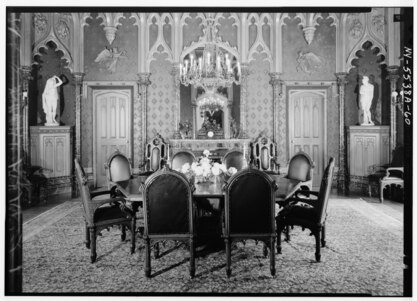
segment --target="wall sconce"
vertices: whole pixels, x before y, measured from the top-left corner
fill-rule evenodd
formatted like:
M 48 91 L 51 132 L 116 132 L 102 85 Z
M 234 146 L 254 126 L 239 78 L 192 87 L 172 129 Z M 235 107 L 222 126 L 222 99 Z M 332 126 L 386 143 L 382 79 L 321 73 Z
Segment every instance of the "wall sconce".
M 401 112 L 403 112 L 403 108 L 404 100 L 403 90 L 401 90 L 399 94 L 397 91 L 393 91 L 391 95 L 391 101 L 392 105 L 396 106 Z

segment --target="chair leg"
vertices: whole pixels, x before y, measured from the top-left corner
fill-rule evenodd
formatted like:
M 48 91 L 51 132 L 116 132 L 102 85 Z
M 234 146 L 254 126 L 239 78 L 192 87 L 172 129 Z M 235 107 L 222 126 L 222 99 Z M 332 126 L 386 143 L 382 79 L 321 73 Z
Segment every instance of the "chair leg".
M 226 271 L 227 277 L 230 277 L 231 275 L 231 240 L 228 238 L 225 239 L 226 247 Z
M 131 225 L 131 253 L 132 255 L 135 251 L 135 245 L 136 231 L 135 233 L 136 229 L 136 219 L 134 218 L 132 218 Z
M 90 249 L 90 244 L 91 242 L 90 237 L 90 233 L 87 223 L 85 225 L 85 234 L 86 238 L 85 236 L 86 239 L 85 244 L 88 249 Z
M 288 243 L 290 240 L 290 227 L 288 224 L 285 228 L 285 233 L 286 237 L 285 239 Z
M 151 239 L 147 238 L 145 240 L 145 276 L 149 278 L 151 274 L 151 251 L 150 240 Z
M 380 186 L 380 203 L 383 203 L 384 197 L 383 199 L 384 185 L 381 181 Z
M 126 227 L 123 225 L 121 225 L 121 232 L 122 230 L 121 239 L 123 241 L 125 241 L 126 237 Z
M 159 253 L 160 249 L 159 246 L 159 242 L 156 242 L 154 246 L 154 258 L 157 259 L 159 258 Z
M 270 240 L 270 271 L 272 276 L 275 276 L 276 271 L 275 268 L 275 254 L 274 250 L 275 242 L 275 238 L 272 236 Z
M 325 235 L 325 225 L 322 226 L 321 241 L 321 246 L 324 247 L 326 246 Z
M 282 254 L 281 241 L 281 237 L 282 229 L 281 227 L 277 227 L 277 252 L 278 254 Z
M 195 275 L 195 256 L 194 252 L 195 248 L 194 243 L 194 239 L 192 238 L 190 238 L 190 275 L 192 279 Z
M 320 249 L 320 236 L 321 230 L 320 228 L 315 230 L 314 234 L 316 242 L 316 250 L 315 257 L 317 262 L 320 262 L 321 258 Z
M 90 242 L 91 253 L 90 257 L 91 261 L 91 263 L 94 263 L 95 262 L 97 257 L 96 248 L 96 229 L 94 228 L 90 228 L 90 236 L 91 244 Z

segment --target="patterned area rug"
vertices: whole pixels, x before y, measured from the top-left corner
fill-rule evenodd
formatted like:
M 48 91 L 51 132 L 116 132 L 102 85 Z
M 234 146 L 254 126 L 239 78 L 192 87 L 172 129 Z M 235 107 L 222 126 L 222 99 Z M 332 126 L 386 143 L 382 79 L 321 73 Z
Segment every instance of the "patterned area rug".
M 230 293 L 285 294 L 318 294 L 322 295 L 365 294 L 376 296 L 403 296 L 403 238 L 401 221 L 392 220 L 390 224 L 377 223 L 372 216 L 368 217 L 363 211 L 357 209 L 357 205 L 364 201 L 331 199 L 329 205 L 327 225 L 327 246 L 322 249 L 322 262 L 316 263 L 314 257 L 314 237 L 309 235 L 309 230 L 303 231 L 297 227 L 292 230 L 290 243 L 283 241 L 282 255 L 276 254 L 276 277 L 271 277 L 269 269 L 269 259 L 262 256 L 262 245 L 249 240 L 244 244 L 240 242 L 232 248 L 232 275 L 228 280 L 225 270 L 225 251 L 221 249 L 203 253 L 196 260 L 196 275 L 194 279 L 189 278 L 189 252 L 184 245 L 177 243 L 167 243 L 161 250 L 162 258 L 156 259 L 152 258 L 152 278 L 148 279 L 144 276 L 144 243 L 138 238 L 136 253 L 131 255 L 129 250 L 130 242 L 129 231 L 125 242 L 120 241 L 120 231 L 116 228 L 106 231 L 98 239 L 98 261 L 92 265 L 89 261 L 89 251 L 84 244 L 84 225 L 81 206 L 78 202 L 73 210 L 66 209 L 68 214 L 36 234 L 27 236 L 23 244 L 23 293 L 85 293 L 94 292 L 133 293 L 139 295 L 149 293 L 210 293 L 226 295 Z

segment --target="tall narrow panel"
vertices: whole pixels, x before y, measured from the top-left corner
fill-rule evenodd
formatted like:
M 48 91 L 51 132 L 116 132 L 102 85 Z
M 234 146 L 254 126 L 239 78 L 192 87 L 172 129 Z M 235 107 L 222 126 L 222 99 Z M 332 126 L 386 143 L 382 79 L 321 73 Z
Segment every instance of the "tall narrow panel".
M 360 175 L 362 170 L 363 162 L 363 157 L 362 155 L 364 150 L 363 149 L 364 147 L 362 138 L 356 138 L 357 140 L 355 146 L 356 144 L 355 150 L 354 148 L 355 157 L 354 168 L 354 175 Z
M 300 115 L 301 117 L 299 104 L 298 100 L 295 104 L 294 111 L 294 116 L 293 120 L 294 124 L 294 137 L 297 138 L 301 138 L 301 125 L 302 121 L 300 117 L 299 119 Z
M 55 176 L 63 176 L 65 172 L 65 159 L 64 161 L 65 153 L 65 139 L 62 137 L 56 137 L 55 141 L 56 145 L 55 150 L 56 152 L 54 158 L 56 158 L 57 159 L 55 163 Z
M 111 133 L 109 138 L 117 138 L 116 135 L 116 124 L 117 126 L 116 119 L 116 105 L 114 101 L 111 101 L 110 104 L 111 108 L 110 106 L 110 133 Z
M 367 168 L 375 163 L 375 161 L 374 159 L 376 155 L 376 141 L 375 137 L 370 137 L 366 138 L 366 162 L 364 162 L 363 167 L 363 174 L 368 175 L 369 173 L 367 169 Z
M 99 172 L 99 173 L 103 178 L 106 175 L 104 166 L 104 162 L 107 162 L 107 158 L 109 157 L 107 146 L 108 145 L 102 145 L 101 148 L 100 154 L 97 155 L 101 156 L 101 162 L 103 162 L 103 164 L 99 164 L 98 168 Z
M 321 157 L 319 145 L 313 145 L 312 149 L 312 153 L 310 153 L 310 154 L 315 166 L 316 166 L 314 169 L 314 175 L 318 176 L 321 172 L 321 168 L 322 164 L 320 159 Z
M 127 124 L 126 121 L 127 117 L 126 114 L 126 100 L 122 98 L 119 99 L 120 104 L 119 109 L 119 119 L 120 123 L 119 125 L 120 129 L 119 138 L 126 138 L 126 128 Z
M 100 123 L 101 127 L 100 128 L 101 138 L 106 138 L 107 136 L 106 124 L 107 116 L 107 109 L 105 103 L 106 102 L 102 102 L 101 104 L 100 102 L 101 110 L 101 116 Z
M 310 132 L 311 122 L 311 118 L 310 105 L 309 103 L 310 99 L 308 98 L 306 99 L 304 99 L 303 110 L 303 137 L 306 138 L 310 138 L 311 136 Z
M 48 169 L 52 170 L 53 172 L 54 166 L 53 158 L 54 152 L 53 154 L 54 148 L 54 142 L 52 137 L 48 137 L 44 138 L 44 155 L 45 161 L 43 165 L 44 166 Z
M 320 119 L 320 115 L 318 106 L 316 105 L 318 104 L 314 104 L 313 109 L 313 117 L 312 121 L 313 129 L 313 137 L 315 138 L 319 138 L 320 135 L 319 130 L 320 126 L 320 122 L 322 122 Z

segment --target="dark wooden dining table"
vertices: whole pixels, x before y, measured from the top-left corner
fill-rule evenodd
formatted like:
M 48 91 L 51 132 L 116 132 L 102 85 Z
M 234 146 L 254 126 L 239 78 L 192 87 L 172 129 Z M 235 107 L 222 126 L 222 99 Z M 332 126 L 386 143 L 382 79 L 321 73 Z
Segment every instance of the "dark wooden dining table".
M 125 181 L 116 182 L 117 188 L 125 197 L 129 202 L 143 202 L 143 195 L 140 187 L 145 181 L 147 177 L 140 176 L 133 177 L 129 180 Z M 223 189 L 224 179 L 220 175 L 219 178 L 209 182 L 201 183 L 194 183 L 195 190 L 192 195 L 195 199 L 204 198 L 224 198 L 224 193 Z M 300 187 L 302 182 L 301 181 L 289 179 L 279 175 L 270 175 L 276 182 L 278 188 L 275 194 L 275 201 L 280 201 L 290 198 Z

